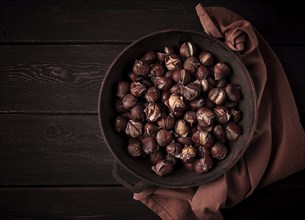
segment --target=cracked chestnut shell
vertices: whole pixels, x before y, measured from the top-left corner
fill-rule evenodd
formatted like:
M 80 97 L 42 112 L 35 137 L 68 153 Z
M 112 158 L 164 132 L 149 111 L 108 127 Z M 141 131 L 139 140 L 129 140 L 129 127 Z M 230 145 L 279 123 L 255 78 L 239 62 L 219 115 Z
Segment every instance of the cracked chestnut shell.
M 208 51 L 202 51 L 199 55 L 199 60 L 201 64 L 207 67 L 209 67 L 213 65 L 215 61 L 215 59 L 212 53 Z
M 208 148 L 212 147 L 214 143 L 214 139 L 210 132 L 206 131 L 198 131 L 194 133 L 193 132 L 192 139 L 195 144 L 199 144 L 207 148 Z
M 189 132 L 189 128 L 187 122 L 185 120 L 181 119 L 177 121 L 175 127 L 175 131 L 176 135 L 180 136 L 185 137 L 187 136 Z
M 214 88 L 211 90 L 210 91 L 208 95 L 208 98 L 209 100 L 217 105 L 221 105 L 225 102 L 226 98 L 226 94 L 223 89 L 219 88 Z
M 224 124 L 228 122 L 230 120 L 231 114 L 230 116 L 228 109 L 226 107 L 220 106 L 218 106 L 214 108 L 213 111 L 216 117 L 216 121 L 220 124 Z
M 164 76 L 165 71 L 162 64 L 154 64 L 151 69 L 150 71 L 150 75 L 153 76 L 157 77 Z
M 141 136 L 142 134 L 143 126 L 141 122 L 136 122 L 132 120 L 129 120 L 126 127 L 125 132 L 128 136 L 129 135 L 134 138 L 137 137 Z
M 227 146 L 221 143 L 215 143 L 211 148 L 210 150 L 211 154 L 212 157 L 218 159 L 218 160 L 222 160 L 226 157 L 228 153 L 228 149 Z
M 180 56 L 184 58 L 191 57 L 189 56 L 194 56 L 196 54 L 197 50 L 197 45 L 192 42 L 184 42 L 180 47 Z
M 147 120 L 151 122 L 154 122 L 158 120 L 161 116 L 161 111 L 159 105 L 154 103 L 149 103 L 145 109 L 144 111 L 146 115 Z
M 194 161 L 197 154 L 197 152 L 195 148 L 193 146 L 189 145 L 190 146 L 185 146 L 182 150 L 180 155 L 179 156 L 180 160 L 181 158 L 184 163 L 192 163 Z
M 184 69 L 180 70 L 175 70 L 172 75 L 172 79 L 176 82 L 178 83 L 178 82 L 184 85 L 186 85 L 186 84 L 191 82 L 192 76 L 190 72 L 187 70 Z
M 133 66 L 133 72 L 138 75 L 143 76 L 149 75 L 148 74 L 150 70 L 149 64 L 146 61 L 136 60 Z
M 159 176 L 163 176 L 168 174 L 172 172 L 173 170 L 173 164 L 170 162 L 166 160 L 162 160 L 160 161 L 152 167 L 152 170 Z
M 200 80 L 204 79 L 208 76 L 209 72 L 209 70 L 204 66 L 199 66 L 195 73 L 196 78 Z
M 136 140 L 131 140 L 128 145 L 127 148 L 127 152 L 128 150 L 129 155 L 136 158 L 142 156 L 144 153 L 142 149 L 142 145 L 140 141 Z
M 197 116 L 195 111 L 187 111 L 184 116 L 184 120 L 188 122 L 192 127 L 197 121 Z
M 208 127 L 214 124 L 215 120 L 215 115 L 211 109 L 205 107 L 201 107 L 203 108 L 198 109 L 196 114 L 197 118 L 197 120 L 200 126 L 204 127 Z
M 174 95 L 171 95 L 169 99 L 165 102 L 165 105 L 169 107 L 172 112 L 179 111 L 183 111 L 185 108 L 186 107 L 182 97 L 178 95 L 172 94 Z
M 226 138 L 230 141 L 236 141 L 239 137 L 241 133 L 241 129 L 237 124 L 233 122 L 229 122 L 229 123 L 225 125 L 225 130 Z
M 204 157 L 203 157 L 199 159 L 194 162 L 194 169 L 195 173 L 199 174 L 206 173 L 212 169 L 214 164 L 213 165 L 213 160 L 211 156 L 209 154 L 205 154 Z
M 167 69 L 170 70 L 174 70 L 181 69 L 182 67 L 182 65 L 181 60 L 179 56 L 175 54 L 170 54 L 165 57 L 165 64 Z

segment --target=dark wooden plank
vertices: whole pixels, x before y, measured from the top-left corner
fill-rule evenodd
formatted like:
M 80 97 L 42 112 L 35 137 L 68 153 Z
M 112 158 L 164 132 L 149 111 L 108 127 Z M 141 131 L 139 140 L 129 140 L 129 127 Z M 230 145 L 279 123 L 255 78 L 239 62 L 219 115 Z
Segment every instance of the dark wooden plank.
M 0 112 L 67 112 L 74 113 L 87 112 L 96 113 L 99 89 L 104 75 L 112 61 L 117 55 L 126 45 L 85 45 L 19 45 L 17 46 L 0 46 Z
M 32 219 L 40 218 L 47 219 L 110 219 L 160 219 L 154 213 L 139 202 L 132 199 L 132 193 L 121 187 L 34 187 L 2 187 L 0 190 L 0 218 L 11 219 L 17 219 L 21 217 Z M 244 219 L 272 219 L 275 217 L 278 219 L 291 219 L 297 216 L 304 216 L 305 200 L 305 170 L 293 174 L 289 177 L 257 190 L 248 198 L 232 208 L 222 210 L 225 219 L 235 220 Z
M 18 219 L 21 217 L 28 219 L 81 219 L 91 219 L 114 220 L 121 219 L 146 220 L 156 220 L 160 218 L 141 203 L 132 199 L 133 194 L 129 191 L 121 187 L 103 187 L 98 188 L 92 187 L 69 188 L 61 187 L 48 188 L 38 187 L 36 188 L 0 188 L 0 219 Z
M 0 46 L 0 112 L 9 112 L 55 113 L 53 112 L 62 113 L 68 112 L 73 113 L 97 113 L 97 108 L 98 94 L 103 77 L 112 61 L 128 44 L 122 45 L 28 45 Z M 274 44 L 273 48 L 280 59 L 286 72 L 300 112 L 305 112 L 304 86 L 305 78 L 305 65 L 303 61 L 305 56 L 305 47 L 299 46 L 275 46 Z
M 36 0 L 24 2 L 8 0 L 1 0 L 0 5 L 0 42 L 87 42 L 130 42 L 143 35 L 162 29 L 175 28 L 184 29 L 201 30 L 201 26 L 199 22 L 194 7 L 201 1 L 191 0 L 180 0 L 164 1 L 160 0 L 144 1 L 133 0 L 126 2 L 118 0 L 114 1 L 72 1 L 68 0 L 62 1 L 43 2 Z M 286 43 L 296 44 L 305 43 L 305 30 L 302 22 L 297 17 L 293 15 L 298 13 L 287 13 L 287 9 L 292 9 L 285 4 L 284 10 L 280 10 L 278 1 L 250 1 L 235 0 L 231 1 L 217 0 L 202 1 L 205 6 L 217 6 L 226 7 L 241 15 L 253 24 L 270 43 Z M 289 4 L 294 5 L 296 1 L 290 1 Z
M 69 115 L 59 116 L 37 115 L 0 115 L 0 147 L 1 151 L 0 156 L 0 185 L 102 185 L 117 184 L 111 174 L 113 162 L 113 158 L 104 142 L 99 129 L 98 119 L 96 115 Z

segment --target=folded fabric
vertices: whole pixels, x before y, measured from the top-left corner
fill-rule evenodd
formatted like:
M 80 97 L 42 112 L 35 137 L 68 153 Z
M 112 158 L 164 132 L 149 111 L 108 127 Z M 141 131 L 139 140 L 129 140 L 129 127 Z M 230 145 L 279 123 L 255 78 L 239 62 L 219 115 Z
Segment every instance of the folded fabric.
M 153 210 L 163 219 L 189 220 L 202 219 L 223 219 L 220 209 L 232 207 L 253 193 L 254 190 L 290 175 L 305 168 L 305 134 L 300 122 L 294 98 L 284 71 L 279 60 L 270 47 L 258 32 L 252 27 L 250 23 L 238 15 L 225 8 L 213 7 L 205 8 L 200 4 L 196 6 L 196 10 L 205 32 L 210 35 L 222 41 L 232 50 L 236 51 L 248 70 L 254 83 L 257 95 L 258 119 L 253 139 L 246 152 L 238 163 L 224 175 L 213 181 L 195 188 L 185 189 L 169 189 L 157 187 L 134 194 L 134 199 L 139 200 Z

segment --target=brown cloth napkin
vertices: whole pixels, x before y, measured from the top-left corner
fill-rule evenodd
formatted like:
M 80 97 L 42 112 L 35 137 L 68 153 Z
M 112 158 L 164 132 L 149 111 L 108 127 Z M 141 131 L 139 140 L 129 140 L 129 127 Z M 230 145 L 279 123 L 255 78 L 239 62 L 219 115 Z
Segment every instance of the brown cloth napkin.
M 279 60 L 265 40 L 255 30 L 250 23 L 231 11 L 224 8 L 212 7 L 205 8 L 200 4 L 195 7 L 205 32 L 210 35 L 221 40 L 231 49 L 238 52 L 240 58 L 248 69 L 255 85 L 257 95 L 258 119 L 253 139 L 242 159 L 230 170 L 226 174 L 214 181 L 202 185 L 197 188 L 184 189 L 180 190 L 162 188 L 158 187 L 134 194 L 134 199 L 139 200 L 153 210 L 163 219 L 189 220 L 202 219 L 223 219 L 220 209 L 232 207 L 250 195 L 256 188 L 261 187 L 288 176 L 300 170 L 305 168 L 305 134 L 300 122 L 295 102 L 284 71 Z

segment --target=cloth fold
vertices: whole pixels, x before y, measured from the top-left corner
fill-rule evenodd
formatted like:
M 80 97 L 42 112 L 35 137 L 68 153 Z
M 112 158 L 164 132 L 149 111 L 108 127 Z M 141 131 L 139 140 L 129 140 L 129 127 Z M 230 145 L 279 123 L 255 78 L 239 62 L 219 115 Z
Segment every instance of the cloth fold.
M 196 11 L 206 33 L 222 41 L 232 50 L 236 51 L 248 70 L 253 80 L 257 95 L 258 119 L 254 136 L 246 152 L 238 163 L 224 175 L 215 180 L 195 188 L 174 190 L 158 187 L 134 194 L 134 199 L 141 201 L 155 212 L 163 219 L 187 220 L 210 219 L 223 219 L 220 209 L 232 207 L 253 193 L 256 188 L 265 186 L 305 168 L 305 134 L 300 122 L 296 104 L 284 71 L 279 60 L 268 44 L 252 26 L 248 21 L 228 9 L 216 7 L 209 7 L 205 8 L 200 4 L 196 6 Z

